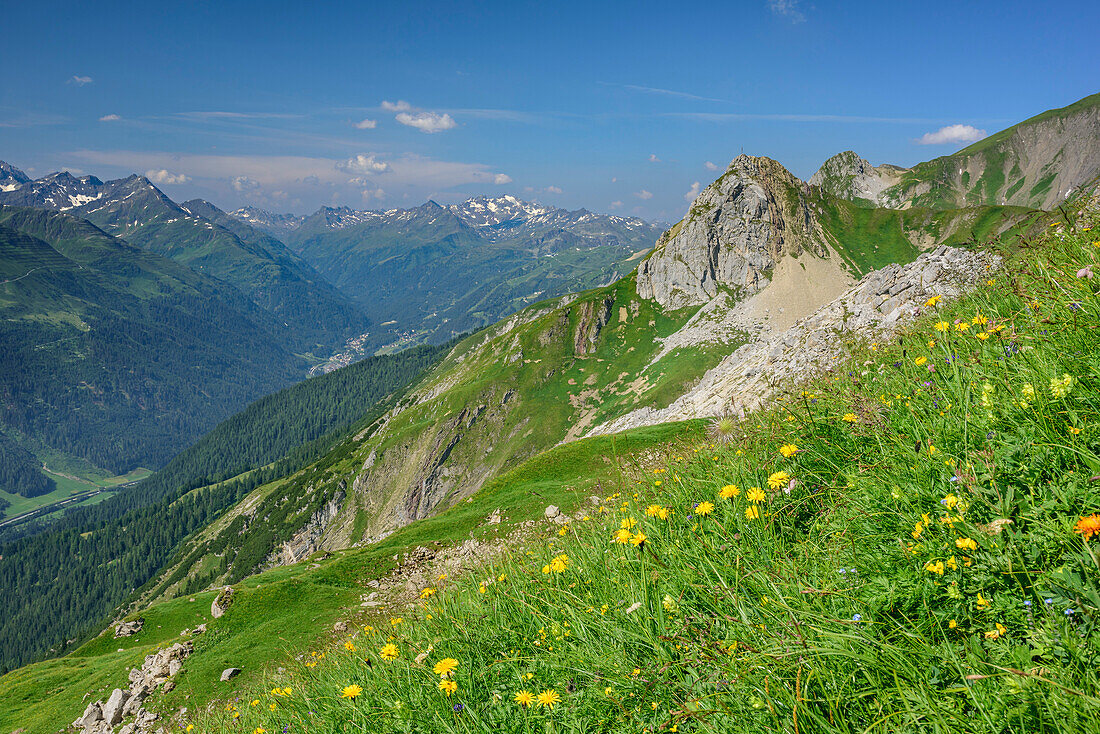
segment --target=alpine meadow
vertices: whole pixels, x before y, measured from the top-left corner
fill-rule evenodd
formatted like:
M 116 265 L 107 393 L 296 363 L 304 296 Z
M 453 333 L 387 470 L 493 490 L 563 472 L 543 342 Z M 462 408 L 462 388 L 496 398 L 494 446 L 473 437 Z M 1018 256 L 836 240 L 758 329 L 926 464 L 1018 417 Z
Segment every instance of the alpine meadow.
M 0 634 L 0 734 L 845 733 L 1100 734 L 1100 98 L 1093 4 L 882 4 L 763 0 L 695 6 L 476 4 L 272 6 L 238 0 L 217 6 L 13 6 L 0 65 Z

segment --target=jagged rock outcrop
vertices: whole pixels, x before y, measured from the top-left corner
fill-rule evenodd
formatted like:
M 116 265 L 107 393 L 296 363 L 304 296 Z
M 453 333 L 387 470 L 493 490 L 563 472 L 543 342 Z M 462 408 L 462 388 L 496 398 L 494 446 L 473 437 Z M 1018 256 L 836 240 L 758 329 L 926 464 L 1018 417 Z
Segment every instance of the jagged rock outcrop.
M 852 151 L 844 151 L 829 158 L 809 180 L 810 186 L 816 186 L 828 194 L 851 201 L 864 201 L 877 206 L 881 206 L 880 197 L 883 191 L 899 182 L 901 176 L 907 169 L 887 164 L 876 167 Z
M 767 158 L 742 155 L 733 160 L 725 174 L 705 189 L 696 199 L 685 219 L 664 234 L 652 253 L 638 268 L 637 291 L 642 298 L 655 300 L 663 306 L 674 309 L 708 302 L 722 287 L 752 294 L 764 287 L 776 263 L 784 256 L 797 256 L 806 251 L 823 258 L 828 254 L 826 241 L 807 201 L 808 187 L 778 163 Z
M 129 674 L 130 686 L 126 689 L 114 689 L 105 703 L 98 701 L 89 704 L 84 713 L 71 725 L 85 734 L 112 734 L 117 726 L 129 717 L 133 719 L 118 729 L 118 734 L 134 734 L 150 732 L 160 716 L 144 708 L 143 703 L 153 692 L 163 686 L 166 691 L 175 684 L 172 680 L 182 669 L 183 662 L 193 651 L 192 641 L 178 643 L 149 655 L 145 658 L 141 667 L 131 670 Z
M 144 624 L 144 619 L 140 618 L 132 621 L 124 621 L 116 624 L 114 636 L 116 639 L 131 636 L 140 632 Z
M 596 427 L 586 435 L 599 435 L 672 421 L 749 412 L 765 404 L 780 386 L 809 378 L 846 357 L 846 341 L 880 339 L 922 312 L 928 299 L 935 295 L 954 296 L 966 292 L 985 279 L 999 262 L 995 254 L 942 246 L 907 265 L 892 265 L 871 273 L 838 298 L 774 337 L 741 346 L 705 375 L 699 383 L 664 409 L 643 408 Z

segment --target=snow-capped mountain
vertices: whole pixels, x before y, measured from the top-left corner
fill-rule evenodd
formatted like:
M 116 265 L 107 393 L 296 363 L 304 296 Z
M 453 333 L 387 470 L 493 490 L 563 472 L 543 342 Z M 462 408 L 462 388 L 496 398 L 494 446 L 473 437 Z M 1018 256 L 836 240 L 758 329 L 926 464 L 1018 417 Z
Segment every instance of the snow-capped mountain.
M 12 191 L 29 182 L 30 178 L 21 170 L 3 161 L 0 161 L 0 190 L 5 192 Z
M 104 182 L 93 176 L 75 177 L 66 171 L 54 173 L 34 181 L 25 181 L 17 186 L 8 184 L 0 188 L 0 203 L 41 208 L 48 208 L 63 211 L 81 206 L 97 199 L 103 194 Z M 12 169 L 24 178 L 27 177 L 16 169 Z

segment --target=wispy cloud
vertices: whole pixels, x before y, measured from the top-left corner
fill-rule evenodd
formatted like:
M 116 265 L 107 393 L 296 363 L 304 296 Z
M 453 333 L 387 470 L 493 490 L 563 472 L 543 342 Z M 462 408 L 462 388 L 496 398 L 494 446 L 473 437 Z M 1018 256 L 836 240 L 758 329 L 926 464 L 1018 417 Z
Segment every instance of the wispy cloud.
M 706 161 L 704 164 L 704 168 L 709 171 L 717 171 L 720 167 L 714 163 L 710 161 Z
M 611 202 L 609 206 L 610 209 L 618 209 L 623 206 L 623 202 L 621 200 L 617 200 Z
M 191 182 L 191 178 L 184 174 L 173 174 L 164 168 L 158 170 L 149 170 L 145 172 L 145 175 L 151 182 L 159 184 L 181 184 Z
M 101 122 L 108 122 L 121 121 L 122 119 L 120 115 L 116 114 L 108 114 L 100 117 L 99 120 Z
M 493 183 L 497 185 L 503 185 L 507 184 L 512 183 L 513 179 L 506 174 L 500 173 L 496 173 L 493 178 Z
M 799 122 L 812 122 L 882 123 L 915 124 L 935 122 L 935 120 L 923 118 L 879 117 L 832 114 L 809 114 L 747 113 L 670 112 L 661 114 L 663 116 L 712 122 L 749 121 L 753 120 Z
M 666 96 L 696 101 L 716 102 L 729 104 L 730 100 L 720 99 L 711 97 L 703 96 L 681 91 L 662 88 L 631 84 L 616 84 L 604 82 L 597 82 L 604 86 L 610 86 L 637 92 Z
M 84 75 L 74 75 L 65 82 L 68 84 L 79 86 L 83 86 L 94 83 L 94 81 L 92 77 Z
M 975 142 L 988 136 L 986 130 L 976 128 L 970 125 L 958 124 L 953 124 L 941 128 L 934 132 L 927 133 L 914 141 L 918 145 L 957 144 L 967 142 Z
M 768 6 L 772 13 L 778 16 L 785 18 L 793 23 L 800 23 L 805 22 L 806 18 L 805 14 L 799 9 L 799 0 L 768 0 Z
M 428 134 L 438 133 L 455 128 L 457 124 L 449 114 L 423 111 L 414 113 L 405 112 L 398 113 L 395 117 L 396 121 L 403 125 L 409 126 Z
M 372 119 L 364 119 L 360 121 L 353 124 L 356 129 L 375 129 L 377 126 L 377 121 Z
M 299 119 L 306 116 L 292 113 L 272 113 L 242 112 L 218 110 L 210 110 L 208 111 L 188 111 L 176 113 L 172 116 L 185 119 L 202 120 L 216 120 L 220 119 L 233 120 L 278 119 Z
M 653 198 L 653 194 L 649 191 L 644 189 L 634 193 L 634 196 L 642 200 L 648 200 Z
M 545 188 L 545 192 L 553 194 L 562 194 L 563 190 L 559 187 L 552 185 Z
M 653 163 L 661 162 L 661 159 L 655 154 L 650 153 L 648 160 Z
M 684 199 L 689 202 L 692 202 L 699 195 L 700 191 L 700 181 L 695 181 L 697 182 L 693 182 L 688 192 L 684 193 Z

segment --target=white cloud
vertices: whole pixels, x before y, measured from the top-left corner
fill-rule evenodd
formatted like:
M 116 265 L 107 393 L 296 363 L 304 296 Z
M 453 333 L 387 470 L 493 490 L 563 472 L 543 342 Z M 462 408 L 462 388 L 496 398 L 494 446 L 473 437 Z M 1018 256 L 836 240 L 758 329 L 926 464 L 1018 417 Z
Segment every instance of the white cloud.
M 686 201 L 691 202 L 699 195 L 700 191 L 700 182 L 696 181 L 691 186 L 688 192 L 684 193 L 684 197 Z
M 649 191 L 644 189 L 634 193 L 634 196 L 640 199 L 644 200 L 648 200 L 652 198 L 653 194 Z
M 246 176 L 235 176 L 232 181 L 232 185 L 235 190 L 239 192 L 254 191 L 260 188 L 261 184 L 258 182 Z
M 384 161 L 378 160 L 374 154 L 359 154 L 345 161 L 336 163 L 336 169 L 350 173 L 380 174 L 391 170 L 390 164 Z
M 553 194 L 559 194 L 564 193 L 562 189 L 556 186 L 551 185 L 551 186 L 546 187 L 545 192 Z
M 650 154 L 649 157 L 649 162 L 660 162 L 661 159 L 655 154 Z
M 145 175 L 151 182 L 159 184 L 181 184 L 189 182 L 192 179 L 184 174 L 172 174 L 167 169 L 151 170 L 146 171 Z
M 613 183 L 617 183 L 617 177 L 612 177 L 611 182 Z
M 710 161 L 706 161 L 704 164 L 704 169 L 711 171 L 715 171 L 719 170 L 719 166 L 714 163 Z
M 362 198 L 365 203 L 373 199 L 376 200 L 381 200 L 386 198 L 386 193 L 381 187 L 373 189 L 364 189 L 362 192 Z
M 109 114 L 101 117 L 99 119 L 100 122 L 108 122 L 119 121 L 123 118 L 116 114 Z
M 495 174 L 493 180 L 494 184 L 501 185 L 512 183 L 513 179 L 506 174 L 500 173 Z
M 82 86 L 93 83 L 93 78 L 89 76 L 83 75 L 74 75 L 66 82 L 69 84 L 73 84 L 78 86 Z
M 370 119 L 364 119 L 356 123 L 354 123 L 354 127 L 358 129 L 375 129 L 377 126 L 377 121 Z
M 612 209 L 618 209 L 622 207 L 623 206 L 623 202 L 618 200 L 611 202 L 609 206 Z
M 943 127 L 934 132 L 926 133 L 915 141 L 919 145 L 955 144 L 967 142 L 975 142 L 988 136 L 986 131 L 969 125 L 955 124 Z
M 799 8 L 799 0 L 768 0 L 768 6 L 774 14 L 788 19 L 793 23 L 799 23 L 804 22 L 806 18 Z
M 387 101 L 381 101 L 381 109 L 394 112 L 407 112 L 412 110 L 411 104 L 406 101 L 400 100 L 395 103 Z
M 394 117 L 396 121 L 404 125 L 418 129 L 425 133 L 432 134 L 452 129 L 458 125 L 451 116 L 445 113 L 441 114 L 432 112 L 419 112 L 415 113 L 401 112 Z

